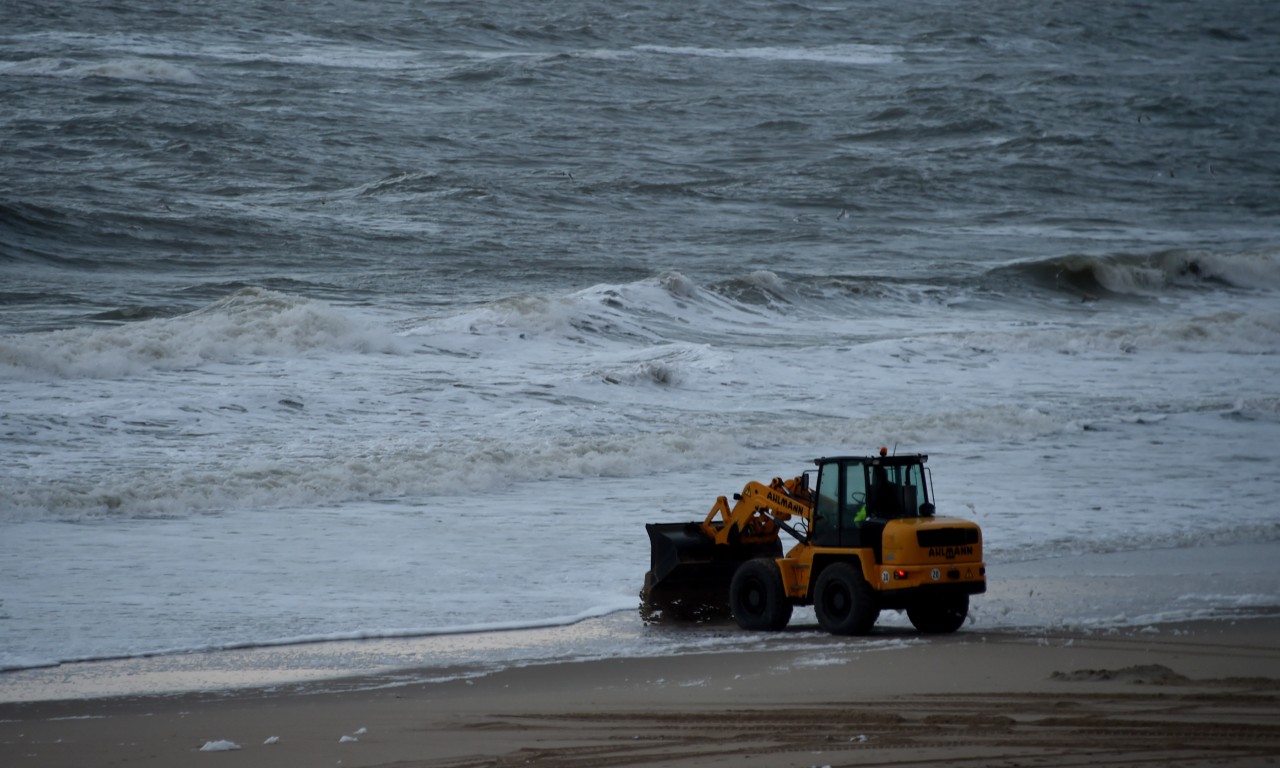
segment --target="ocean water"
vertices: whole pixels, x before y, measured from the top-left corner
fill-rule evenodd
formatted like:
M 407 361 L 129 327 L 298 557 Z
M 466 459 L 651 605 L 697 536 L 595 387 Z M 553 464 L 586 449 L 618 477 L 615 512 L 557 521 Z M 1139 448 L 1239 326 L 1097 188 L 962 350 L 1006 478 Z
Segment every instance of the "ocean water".
M 984 528 L 993 595 L 973 601 L 972 626 L 1101 625 L 1279 605 L 1280 514 L 1280 9 L 1270 2 L 889 2 L 225 3 L 91 2 L 56 5 L 0 1 L 0 546 L 0 670 L 188 651 L 565 626 L 593 616 L 616 628 L 581 653 L 632 653 L 684 644 L 640 628 L 633 612 L 648 559 L 644 522 L 696 519 L 747 481 L 799 474 L 819 455 L 892 449 L 930 454 L 940 513 L 975 518 Z M 1143 578 L 1087 596 L 1058 594 L 1063 610 L 1000 585 L 1001 572 L 1025 584 L 1066 567 L 1098 581 L 1129 552 L 1186 578 L 1167 590 Z M 1242 575 L 1230 567 L 1243 546 L 1258 567 Z M 550 643 L 562 654 L 579 647 L 572 632 Z

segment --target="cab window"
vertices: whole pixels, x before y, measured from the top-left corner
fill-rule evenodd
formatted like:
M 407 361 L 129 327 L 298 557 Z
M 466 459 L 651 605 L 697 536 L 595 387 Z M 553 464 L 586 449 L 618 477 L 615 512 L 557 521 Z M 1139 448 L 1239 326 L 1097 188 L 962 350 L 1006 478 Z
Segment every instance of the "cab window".
M 866 503 L 867 499 L 867 493 L 865 467 L 860 463 L 852 463 L 845 466 L 844 503 L 845 516 L 842 522 L 843 527 L 847 528 L 854 524 L 854 519 Z
M 820 546 L 837 546 L 839 541 L 840 473 L 836 471 L 837 465 L 833 464 L 821 467 L 817 490 L 817 497 L 811 535 L 812 542 Z
M 882 518 L 915 517 L 919 515 L 921 508 L 928 498 L 922 467 L 918 463 L 899 466 L 888 466 L 876 465 L 871 468 L 871 482 L 868 491 L 868 506 L 872 514 Z

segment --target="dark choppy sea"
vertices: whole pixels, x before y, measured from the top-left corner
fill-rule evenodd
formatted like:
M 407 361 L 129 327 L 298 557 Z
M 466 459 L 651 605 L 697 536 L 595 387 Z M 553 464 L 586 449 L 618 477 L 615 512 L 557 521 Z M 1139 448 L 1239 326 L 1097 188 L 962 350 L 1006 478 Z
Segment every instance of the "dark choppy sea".
M 713 499 L 751 480 L 802 471 L 813 456 L 892 445 L 932 454 L 941 510 L 981 520 L 992 563 L 1149 548 L 1280 541 L 1274 506 L 1280 470 L 1280 7 L 1272 2 L 464 2 L 0 2 L 0 667 L 171 650 L 558 622 L 631 606 L 648 558 L 641 522 L 701 517 Z M 1270 586 L 1245 595 L 1204 585 L 1152 614 L 1276 600 Z M 1040 621 L 1046 615 L 1014 599 L 973 613 L 975 623 Z M 1071 620 L 1113 621 L 1118 609 L 1104 601 Z M 545 562 L 574 552 L 573 579 Z
M 0 76 L 4 111 L 0 234 L 6 331 L 188 312 L 247 284 L 341 301 L 433 307 L 642 279 L 673 269 L 703 283 L 766 269 L 785 276 L 868 275 L 971 279 L 992 265 L 1087 255 L 1205 248 L 1230 254 L 1274 247 L 1280 204 L 1280 10 L 1271 2 L 591 3 L 360 2 L 179 4 L 136 2 L 27 3 L 4 0 Z

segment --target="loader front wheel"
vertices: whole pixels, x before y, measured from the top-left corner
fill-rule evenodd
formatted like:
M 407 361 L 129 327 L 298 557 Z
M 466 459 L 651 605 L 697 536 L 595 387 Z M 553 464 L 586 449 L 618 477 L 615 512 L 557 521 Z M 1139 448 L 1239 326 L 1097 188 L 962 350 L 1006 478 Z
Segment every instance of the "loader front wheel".
M 880 615 L 874 592 L 853 564 L 846 562 L 830 564 L 819 575 L 814 588 L 814 609 L 820 626 L 827 632 L 840 635 L 866 635 Z
M 732 613 L 739 626 L 744 629 L 756 631 L 778 631 L 786 626 L 792 616 L 792 606 L 785 593 L 778 565 L 773 558 L 756 558 L 745 562 L 736 570 L 730 585 L 730 602 Z

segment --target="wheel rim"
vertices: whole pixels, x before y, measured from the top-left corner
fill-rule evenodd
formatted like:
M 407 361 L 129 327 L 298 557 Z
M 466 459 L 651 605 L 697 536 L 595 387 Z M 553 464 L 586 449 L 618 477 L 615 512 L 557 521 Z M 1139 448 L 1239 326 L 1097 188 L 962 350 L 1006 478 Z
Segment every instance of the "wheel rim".
M 850 594 L 840 585 L 833 584 L 826 591 L 823 602 L 826 613 L 834 618 L 844 617 L 848 614 L 852 600 Z

